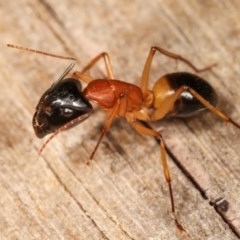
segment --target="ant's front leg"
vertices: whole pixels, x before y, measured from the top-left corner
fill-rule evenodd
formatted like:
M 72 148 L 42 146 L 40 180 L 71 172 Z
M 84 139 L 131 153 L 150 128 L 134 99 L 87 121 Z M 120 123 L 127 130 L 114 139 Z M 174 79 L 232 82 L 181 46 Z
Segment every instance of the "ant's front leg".
M 124 114 L 125 114 L 126 110 L 127 100 L 126 96 L 123 93 L 122 96 L 119 97 L 115 103 L 114 107 L 110 109 L 108 109 L 108 116 L 101 133 L 96 145 L 90 156 L 90 157 L 87 162 L 88 166 L 92 161 L 94 156 L 99 146 L 99 145 L 103 138 L 106 134 L 110 127 L 113 121 L 116 116 L 120 116 Z
M 103 59 L 104 60 L 107 76 L 108 79 L 114 79 L 112 68 L 110 60 L 108 53 L 104 52 L 102 53 L 101 53 L 94 58 L 83 68 L 81 72 L 79 72 L 77 71 L 73 73 L 73 77 L 75 77 L 81 79 L 87 83 L 91 82 L 92 80 L 92 79 L 88 74 L 84 74 L 89 70 L 101 59 Z

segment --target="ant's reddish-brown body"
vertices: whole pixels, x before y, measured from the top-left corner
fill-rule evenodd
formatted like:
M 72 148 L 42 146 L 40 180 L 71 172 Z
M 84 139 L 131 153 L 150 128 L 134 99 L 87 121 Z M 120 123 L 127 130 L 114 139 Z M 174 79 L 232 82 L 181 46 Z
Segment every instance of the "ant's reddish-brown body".
M 64 78 L 70 72 L 74 65 L 72 63 L 56 83 L 51 86 L 42 96 L 37 106 L 35 114 L 33 118 L 33 125 L 35 132 L 38 137 L 43 137 L 49 133 L 54 133 L 47 141 L 40 150 L 40 153 L 48 142 L 58 133 L 88 118 L 93 111 L 90 101 L 94 102 L 108 113 L 108 116 L 99 139 L 88 161 L 88 165 L 91 162 L 101 140 L 111 125 L 115 117 L 124 117 L 137 132 L 154 137 L 159 140 L 161 157 L 165 178 L 168 184 L 172 210 L 177 226 L 181 229 L 183 229 L 179 223 L 176 216 L 170 175 L 167 162 L 164 142 L 160 133 L 142 124 L 141 121 L 156 121 L 168 116 L 187 117 L 207 109 L 211 111 L 223 120 L 230 123 L 240 129 L 240 126 L 229 117 L 216 108 L 216 95 L 214 90 L 211 85 L 201 78 L 193 74 L 185 72 L 179 72 L 167 74 L 159 78 L 154 85 L 152 90 L 148 90 L 149 75 L 153 58 L 156 52 L 159 52 L 174 59 L 179 60 L 187 64 L 196 72 L 201 72 L 210 69 L 213 65 L 203 69 L 196 68 L 191 62 L 177 54 L 167 51 L 159 47 L 152 47 L 147 58 L 142 75 L 140 87 L 123 81 L 114 79 L 114 77 L 109 57 L 107 53 L 101 53 L 96 57 L 80 72 L 74 72 L 73 78 Z M 107 77 L 103 79 L 94 79 L 86 72 L 92 68 L 100 59 L 104 59 L 106 69 Z M 83 80 L 87 85 L 83 91 L 81 84 L 78 79 Z M 45 54 L 44 52 L 28 49 L 24 49 L 30 51 L 38 52 Z M 17 46 L 9 45 L 10 47 L 21 48 Z M 76 60 L 73 58 L 66 58 L 71 59 Z

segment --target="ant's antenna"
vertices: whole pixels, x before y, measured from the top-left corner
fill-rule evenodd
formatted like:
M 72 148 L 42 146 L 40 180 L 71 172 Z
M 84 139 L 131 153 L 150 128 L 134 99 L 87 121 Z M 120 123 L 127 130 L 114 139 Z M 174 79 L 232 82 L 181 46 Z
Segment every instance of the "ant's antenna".
M 35 53 L 44 55 L 53 57 L 57 58 L 70 60 L 77 61 L 77 59 L 73 57 L 65 56 L 58 55 L 43 51 L 29 48 L 24 47 L 12 44 L 7 44 L 7 47 L 12 48 L 18 49 L 21 50 Z
M 63 79 L 64 79 L 65 76 L 72 70 L 75 65 L 76 62 L 72 62 L 63 73 L 56 82 L 57 83 L 61 81 Z
M 38 151 L 38 155 L 40 156 L 45 148 L 51 140 L 55 138 L 59 133 L 69 128 L 78 123 L 79 123 L 87 118 L 92 114 L 93 110 L 91 110 L 91 111 L 80 116 L 76 118 L 69 122 L 68 122 L 58 129 L 46 140 Z

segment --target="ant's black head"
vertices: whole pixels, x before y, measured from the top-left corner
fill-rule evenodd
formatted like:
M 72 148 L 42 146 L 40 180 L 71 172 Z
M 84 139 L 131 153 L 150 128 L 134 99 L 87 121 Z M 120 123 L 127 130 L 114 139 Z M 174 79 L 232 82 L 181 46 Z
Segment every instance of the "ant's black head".
M 39 101 L 33 119 L 33 127 L 37 136 L 41 138 L 50 133 L 52 133 L 57 130 L 64 125 L 81 116 L 78 122 L 79 123 L 86 119 L 90 115 L 92 111 L 92 107 L 91 105 L 84 96 L 81 91 L 82 89 L 82 85 L 78 80 L 70 78 L 62 79 L 51 86 L 43 95 Z

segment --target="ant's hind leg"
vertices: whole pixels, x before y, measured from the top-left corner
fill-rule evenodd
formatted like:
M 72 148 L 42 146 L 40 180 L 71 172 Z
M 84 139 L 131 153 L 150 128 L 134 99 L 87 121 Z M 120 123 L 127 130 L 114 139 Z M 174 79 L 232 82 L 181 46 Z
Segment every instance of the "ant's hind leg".
M 240 129 L 240 125 L 238 124 L 234 121 L 227 115 L 222 112 L 217 108 L 209 102 L 203 97 L 193 89 L 191 87 L 184 85 L 177 89 L 177 90 L 174 94 L 163 102 L 162 102 L 161 106 L 157 107 L 159 108 L 155 110 L 151 116 L 151 120 L 153 121 L 161 119 L 172 109 L 173 109 L 174 104 L 183 92 L 186 91 L 190 92 L 199 102 L 214 114 L 224 121 L 232 124 L 236 127 Z
M 224 121 L 227 122 L 231 123 L 233 125 L 239 129 L 240 129 L 240 125 L 234 121 L 227 115 L 222 112 L 217 108 L 211 104 L 204 98 L 193 89 L 188 87 L 188 91 L 192 93 L 191 94 L 195 97 L 208 109 L 217 116 Z

